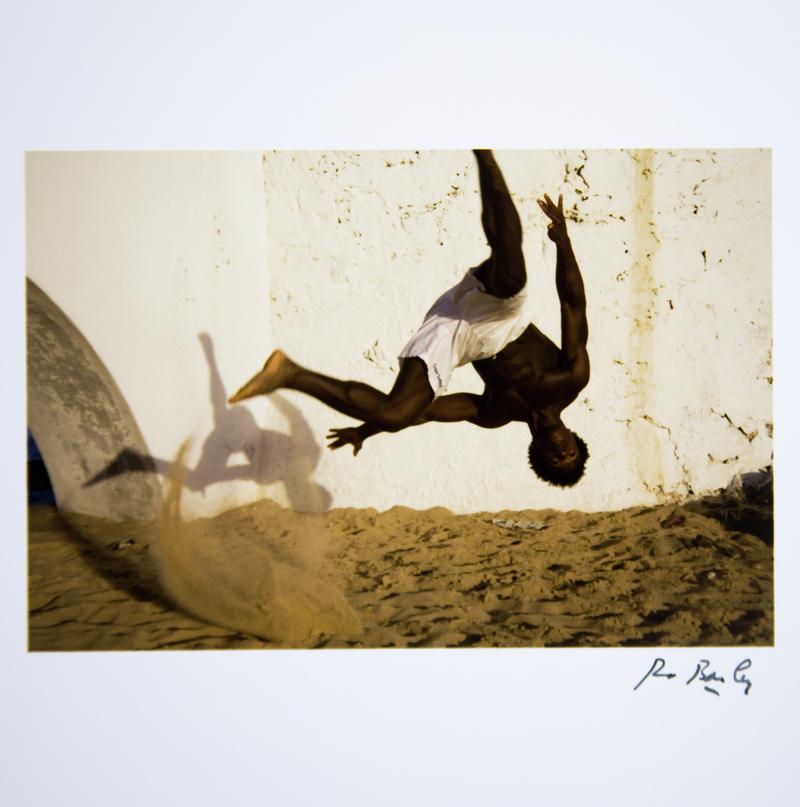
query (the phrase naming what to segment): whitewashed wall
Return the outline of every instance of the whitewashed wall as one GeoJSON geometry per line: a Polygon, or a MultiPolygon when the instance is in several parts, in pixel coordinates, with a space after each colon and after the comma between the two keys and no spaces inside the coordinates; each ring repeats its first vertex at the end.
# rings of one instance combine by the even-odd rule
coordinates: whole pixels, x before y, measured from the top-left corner
{"type": "MultiPolygon", "coordinates": [[[[161,470],[190,436],[188,514],[206,515],[265,495],[298,509],[443,505],[460,512],[509,508],[612,509],[721,487],[736,474],[771,462],[771,382],[770,158],[768,151],[541,151],[496,153],[523,218],[532,320],[558,341],[559,315],[554,280],[555,256],[536,197],[563,193],[572,219],[571,234],[588,293],[592,376],[589,386],[563,416],[586,439],[592,453],[584,480],[572,490],[555,490],[538,481],[527,467],[528,430],[522,423],[487,432],[465,424],[435,424],[370,439],[359,456],[324,449],[326,431],[350,420],[293,391],[228,408],[211,405],[237,388],[277,345],[307,367],[389,389],[396,375],[396,356],[434,298],[489,253],[481,229],[476,168],[470,152],[408,152],[130,153],[31,154],[28,158],[28,274],[80,328],[118,383],[161,470]],[[197,336],[208,332],[205,350],[197,336]]],[[[481,389],[472,368],[457,370],[449,391],[481,389]]]]}

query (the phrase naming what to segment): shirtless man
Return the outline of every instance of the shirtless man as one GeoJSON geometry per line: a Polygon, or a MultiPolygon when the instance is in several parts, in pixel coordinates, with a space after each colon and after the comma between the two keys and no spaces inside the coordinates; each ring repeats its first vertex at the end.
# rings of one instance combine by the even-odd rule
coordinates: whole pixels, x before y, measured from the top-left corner
{"type": "Polygon", "coordinates": [[[388,394],[362,383],[332,378],[301,367],[280,351],[273,351],[262,369],[229,400],[233,403],[283,388],[304,392],[342,413],[364,422],[361,426],[333,429],[328,436],[332,450],[351,444],[356,455],[367,437],[433,421],[446,422],[467,421],[483,428],[496,428],[515,421],[527,423],[532,436],[529,452],[529,465],[540,478],[553,485],[572,486],[582,477],[588,453],[585,442],[564,425],[560,414],[589,382],[589,362],[586,346],[588,335],[584,286],[568,235],[561,196],[556,204],[547,196],[537,202],[549,220],[548,235],[557,248],[556,285],[561,307],[562,344],[560,349],[534,325],[520,320],[526,279],[520,219],[495,160],[489,151],[476,150],[482,201],[482,222],[492,255],[479,266],[469,270],[462,281],[436,301],[419,330],[402,352],[397,380],[388,394]],[[485,383],[482,395],[467,393],[442,395],[453,367],[471,362],[485,383]]]}

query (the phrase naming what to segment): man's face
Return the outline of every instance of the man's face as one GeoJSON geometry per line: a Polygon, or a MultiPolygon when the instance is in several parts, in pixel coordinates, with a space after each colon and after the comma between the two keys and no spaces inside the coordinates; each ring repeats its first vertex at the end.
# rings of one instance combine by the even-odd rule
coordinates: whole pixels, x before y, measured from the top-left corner
{"type": "Polygon", "coordinates": [[[550,467],[560,470],[566,470],[572,467],[579,458],[579,451],[573,434],[567,428],[562,425],[547,430],[539,434],[537,440],[537,449],[541,456],[550,467]]]}

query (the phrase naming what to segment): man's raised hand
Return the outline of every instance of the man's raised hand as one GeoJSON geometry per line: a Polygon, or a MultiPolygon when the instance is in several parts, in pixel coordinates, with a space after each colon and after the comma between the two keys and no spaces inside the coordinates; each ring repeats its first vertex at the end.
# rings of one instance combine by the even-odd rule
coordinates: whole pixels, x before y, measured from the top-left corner
{"type": "Polygon", "coordinates": [[[554,204],[548,195],[544,194],[544,200],[537,200],[540,207],[550,220],[547,230],[548,236],[555,244],[561,243],[568,239],[567,227],[563,209],[563,195],[559,194],[558,205],[554,204]]]}
{"type": "Polygon", "coordinates": [[[328,446],[330,449],[335,450],[346,445],[353,445],[353,456],[357,455],[361,449],[363,442],[363,438],[358,428],[350,427],[331,429],[327,437],[329,441],[328,446]]]}

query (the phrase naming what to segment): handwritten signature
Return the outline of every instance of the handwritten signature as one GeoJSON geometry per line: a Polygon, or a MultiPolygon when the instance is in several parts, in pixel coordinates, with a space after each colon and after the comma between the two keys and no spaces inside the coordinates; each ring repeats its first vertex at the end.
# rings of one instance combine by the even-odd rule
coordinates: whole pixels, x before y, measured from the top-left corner
{"type": "MultiPolygon", "coordinates": [[[[709,660],[702,659],[697,663],[693,674],[684,682],[687,686],[696,681],[703,685],[704,690],[719,697],[721,687],[727,680],[713,669],[709,660]]],[[[648,679],[673,679],[677,677],[677,673],[666,671],[666,661],[662,658],[656,658],[649,670],[633,689],[638,690],[648,679]]],[[[751,659],[745,659],[737,665],[733,671],[732,679],[734,683],[742,687],[745,695],[749,695],[752,683],[745,673],[752,665],[751,659]]]]}

